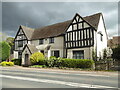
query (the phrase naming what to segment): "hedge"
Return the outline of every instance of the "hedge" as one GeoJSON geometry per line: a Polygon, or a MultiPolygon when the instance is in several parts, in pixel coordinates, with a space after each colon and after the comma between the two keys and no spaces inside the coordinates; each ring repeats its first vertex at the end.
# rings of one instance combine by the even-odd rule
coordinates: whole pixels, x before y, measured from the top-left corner
{"type": "Polygon", "coordinates": [[[92,68],[94,63],[94,61],[93,60],[85,59],[62,59],[62,63],[60,64],[64,67],[75,68],[92,68]]]}
{"type": "Polygon", "coordinates": [[[14,62],[4,62],[6,61],[2,62],[0,64],[2,66],[14,66],[14,62]]]}
{"type": "Polygon", "coordinates": [[[21,65],[22,60],[20,59],[14,59],[14,58],[10,61],[14,62],[15,66],[16,65],[22,66],[21,65]]]}
{"type": "Polygon", "coordinates": [[[44,60],[46,64],[45,65],[49,67],[62,67],[75,68],[92,68],[94,64],[94,61],[93,60],[85,59],[72,59],[60,58],[50,57],[50,59],[48,60],[44,60]]]}

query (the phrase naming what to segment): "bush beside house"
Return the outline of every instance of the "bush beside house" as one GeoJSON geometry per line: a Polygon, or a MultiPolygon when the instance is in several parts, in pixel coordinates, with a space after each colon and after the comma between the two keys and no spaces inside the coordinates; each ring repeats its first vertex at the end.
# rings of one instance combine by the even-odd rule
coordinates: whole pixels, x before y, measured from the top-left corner
{"type": "Polygon", "coordinates": [[[40,52],[35,52],[37,53],[34,53],[30,56],[30,60],[32,64],[41,64],[39,65],[43,64],[44,60],[45,59],[43,54],[40,52]]]}
{"type": "Polygon", "coordinates": [[[1,62],[0,65],[3,66],[14,66],[14,62],[9,62],[3,61],[5,62],[1,62]]]}
{"type": "Polygon", "coordinates": [[[14,59],[14,58],[10,61],[14,62],[15,66],[16,65],[22,66],[21,65],[22,60],[20,59],[14,59]]]}

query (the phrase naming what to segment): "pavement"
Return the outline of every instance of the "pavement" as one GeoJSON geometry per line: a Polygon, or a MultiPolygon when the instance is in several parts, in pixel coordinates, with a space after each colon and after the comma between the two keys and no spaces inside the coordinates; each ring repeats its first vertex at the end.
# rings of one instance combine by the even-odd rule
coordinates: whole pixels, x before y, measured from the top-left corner
{"type": "Polygon", "coordinates": [[[113,72],[95,71],[87,71],[73,70],[69,70],[53,69],[35,68],[31,68],[16,66],[14,67],[1,67],[2,71],[0,77],[1,79],[2,77],[2,88],[90,88],[103,89],[107,89],[111,90],[119,88],[118,87],[118,72],[113,72]]]}

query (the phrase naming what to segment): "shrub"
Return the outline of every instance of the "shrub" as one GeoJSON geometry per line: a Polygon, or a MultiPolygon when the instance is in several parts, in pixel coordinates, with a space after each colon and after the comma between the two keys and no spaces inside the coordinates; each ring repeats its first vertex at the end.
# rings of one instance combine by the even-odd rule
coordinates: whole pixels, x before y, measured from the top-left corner
{"type": "Polygon", "coordinates": [[[20,59],[16,59],[14,58],[10,61],[14,62],[15,66],[16,65],[22,66],[21,65],[22,60],[20,59]]]}
{"type": "Polygon", "coordinates": [[[54,67],[54,59],[56,58],[52,57],[54,58],[50,57],[50,59],[46,58],[45,61],[46,59],[46,65],[49,67],[54,67]]]}
{"type": "Polygon", "coordinates": [[[8,62],[8,66],[14,66],[14,62],[8,62]]]}
{"type": "Polygon", "coordinates": [[[4,62],[6,61],[2,62],[0,64],[2,66],[14,66],[14,62],[4,62]]]}
{"type": "Polygon", "coordinates": [[[34,64],[39,63],[40,65],[43,64],[44,59],[45,59],[43,54],[40,52],[35,52],[37,53],[33,53],[30,57],[30,60],[32,64],[34,64]]]}
{"type": "Polygon", "coordinates": [[[6,62],[1,62],[0,65],[2,66],[6,66],[6,62]]]}
{"type": "Polygon", "coordinates": [[[61,66],[61,62],[62,58],[56,58],[55,56],[51,56],[50,59],[47,59],[45,60],[46,64],[45,65],[49,67],[60,67],[61,66]]]}
{"type": "Polygon", "coordinates": [[[94,63],[94,61],[93,60],[85,59],[62,59],[62,64],[60,64],[64,67],[75,68],[92,68],[92,67],[94,63]]]}

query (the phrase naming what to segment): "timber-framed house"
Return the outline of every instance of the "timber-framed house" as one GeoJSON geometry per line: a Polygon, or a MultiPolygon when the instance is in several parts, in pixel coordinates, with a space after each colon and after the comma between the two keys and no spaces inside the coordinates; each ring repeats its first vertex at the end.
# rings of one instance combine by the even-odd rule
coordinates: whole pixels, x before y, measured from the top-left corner
{"type": "Polygon", "coordinates": [[[54,56],[59,57],[67,58],[84,59],[92,59],[92,52],[95,52],[97,56],[98,59],[103,57],[103,51],[106,47],[107,49],[107,33],[106,31],[104,19],[102,13],[99,13],[92,15],[84,17],[80,16],[77,12],[73,18],[73,19],[63,22],[35,29],[31,28],[21,25],[19,28],[14,41],[15,43],[14,58],[17,58],[22,59],[22,65],[29,65],[30,63],[29,58],[32,53],[38,52],[42,52],[45,56],[46,57],[54,56]]]}

